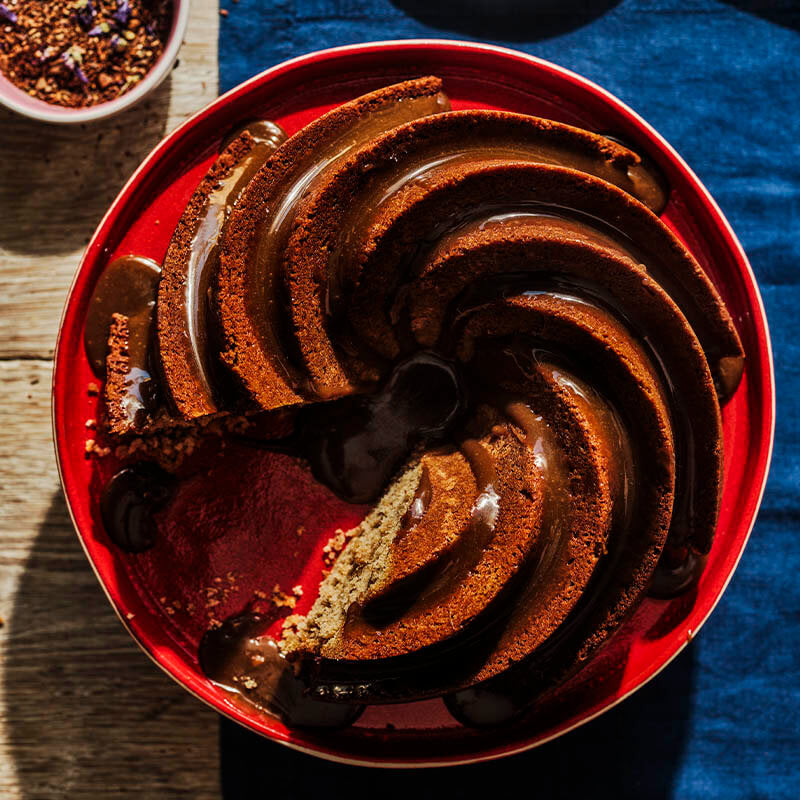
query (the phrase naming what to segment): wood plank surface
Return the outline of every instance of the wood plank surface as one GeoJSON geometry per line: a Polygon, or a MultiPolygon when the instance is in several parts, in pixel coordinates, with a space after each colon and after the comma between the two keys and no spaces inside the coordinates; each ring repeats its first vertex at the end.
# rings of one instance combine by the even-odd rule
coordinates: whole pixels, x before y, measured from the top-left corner
{"type": "Polygon", "coordinates": [[[64,299],[84,245],[116,193],[149,150],[170,130],[217,95],[218,0],[195,0],[178,67],[146,104],[108,122],[73,128],[46,127],[0,109],[0,618],[0,797],[9,800],[134,796],[144,798],[218,798],[217,715],[167,678],[139,650],[117,620],[83,554],[69,520],[56,473],[50,425],[51,358],[64,299]]]}

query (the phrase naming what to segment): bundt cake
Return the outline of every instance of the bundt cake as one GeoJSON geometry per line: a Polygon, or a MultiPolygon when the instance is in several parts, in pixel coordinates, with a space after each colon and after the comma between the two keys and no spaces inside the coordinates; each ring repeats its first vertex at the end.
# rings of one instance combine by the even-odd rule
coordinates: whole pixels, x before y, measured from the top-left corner
{"type": "MultiPolygon", "coordinates": [[[[382,703],[444,695],[457,718],[465,720],[463,691],[525,691],[524,706],[580,668],[618,629],[649,588],[665,550],[670,562],[702,565],[714,539],[723,477],[721,404],[735,392],[744,367],[743,349],[730,315],[702,267],[660,218],[670,190],[657,169],[616,140],[560,123],[501,111],[451,111],[439,78],[424,77],[374,91],[332,110],[290,137],[266,121],[235,132],[196,190],[178,224],[159,275],[155,266],[116,261],[100,280],[87,325],[87,355],[106,375],[107,427],[116,437],[289,408],[296,410],[293,433],[257,444],[302,455],[314,475],[345,500],[373,504],[320,587],[307,615],[287,620],[280,643],[261,644],[264,621],[237,617],[209,634],[199,657],[210,678],[243,693],[253,666],[270,686],[291,683],[294,708],[300,691],[311,703],[382,703]],[[116,303],[108,289],[120,275],[131,275],[131,297],[116,303]]],[[[296,718],[262,692],[254,704],[308,725],[309,706],[296,718]]],[[[343,725],[354,715],[328,715],[343,725]]]]}

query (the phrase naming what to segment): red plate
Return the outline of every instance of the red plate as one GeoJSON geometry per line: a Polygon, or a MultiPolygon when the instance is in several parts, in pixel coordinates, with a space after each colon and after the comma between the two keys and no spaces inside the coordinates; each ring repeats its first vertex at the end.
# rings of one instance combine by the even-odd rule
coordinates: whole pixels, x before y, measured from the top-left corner
{"type": "Polygon", "coordinates": [[[150,154],[113,203],[88,246],[66,304],[56,353],[53,389],[54,434],[61,477],[73,520],[86,552],[120,619],[143,649],[174,679],[225,715],[274,740],[331,759],[365,764],[427,766],[477,761],[517,752],[549,740],[607,710],[659,672],[694,636],[720,598],[743,551],[761,499],[771,454],[774,420],[774,379],[767,323],[755,279],[742,248],[713,199],[682,159],[648,124],[608,92],[566,70],[524,54],[485,45],[429,40],[375,43],[325,50],[278,65],[231,91],[179,127],[150,154]],[[671,601],[646,600],[604,651],[525,723],[494,730],[469,730],[453,722],[440,700],[368,709],[353,728],[329,734],[289,730],[277,720],[241,709],[201,674],[196,657],[197,644],[212,615],[220,619],[240,611],[260,594],[301,585],[307,588],[295,611],[307,611],[322,573],[322,547],[336,529],[353,526],[363,512],[334,499],[285,457],[212,445],[188,462],[177,500],[160,519],[160,540],[144,555],[123,554],[110,543],[99,520],[98,491],[117,465],[113,458],[85,458],[86,420],[98,416],[98,399],[86,392],[93,378],[83,350],[82,335],[88,300],[102,268],[115,256],[134,253],[162,260],[173,229],[189,197],[214,158],[221,138],[239,122],[258,117],[277,120],[290,134],[332,107],[380,86],[423,73],[441,76],[455,108],[498,108],[538,115],[623,137],[660,164],[673,190],[663,218],[700,261],[721,293],[741,334],[747,358],[743,383],[724,411],[725,481],[717,538],[697,590],[671,601]]]}

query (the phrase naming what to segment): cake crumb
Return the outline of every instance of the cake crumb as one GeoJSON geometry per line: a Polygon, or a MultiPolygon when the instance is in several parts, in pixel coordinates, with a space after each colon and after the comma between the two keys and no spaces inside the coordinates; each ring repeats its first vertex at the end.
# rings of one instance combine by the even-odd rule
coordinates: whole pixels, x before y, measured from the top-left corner
{"type": "Polygon", "coordinates": [[[97,420],[93,418],[88,418],[85,422],[85,427],[88,429],[96,429],[97,425],[97,420]]]}
{"type": "Polygon", "coordinates": [[[131,620],[135,617],[135,614],[132,612],[128,612],[126,615],[126,619],[131,620]]]}
{"type": "Polygon", "coordinates": [[[340,528],[335,531],[334,535],[323,548],[323,553],[322,558],[324,565],[328,568],[332,567],[336,560],[350,540],[357,533],[357,528],[346,532],[340,528]]]}
{"type": "Polygon", "coordinates": [[[294,608],[297,602],[297,596],[294,595],[294,589],[292,594],[288,594],[282,591],[279,584],[276,583],[271,594],[271,603],[277,608],[294,608]]]}
{"type": "Polygon", "coordinates": [[[112,452],[110,447],[100,445],[95,438],[90,438],[85,441],[85,455],[87,456],[94,455],[101,458],[107,456],[112,452]]]}
{"type": "Polygon", "coordinates": [[[299,624],[303,618],[303,616],[299,614],[292,614],[285,618],[282,623],[282,632],[297,632],[299,624]]]}
{"type": "Polygon", "coordinates": [[[96,396],[99,392],[99,385],[95,382],[89,382],[87,389],[89,396],[96,396]]]}
{"type": "Polygon", "coordinates": [[[238,587],[238,579],[235,573],[229,571],[224,579],[218,576],[213,578],[213,585],[205,587],[205,607],[207,611],[227,602],[232,594],[238,587]]]}

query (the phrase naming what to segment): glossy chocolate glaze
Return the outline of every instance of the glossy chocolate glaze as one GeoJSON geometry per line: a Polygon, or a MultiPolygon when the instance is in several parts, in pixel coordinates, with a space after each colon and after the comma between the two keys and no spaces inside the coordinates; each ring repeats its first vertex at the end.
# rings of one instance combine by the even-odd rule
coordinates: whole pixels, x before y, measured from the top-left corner
{"type": "Polygon", "coordinates": [[[640,163],[628,167],[628,175],[634,185],[638,187],[637,197],[648,197],[642,201],[657,214],[661,215],[665,209],[671,193],[669,182],[661,169],[651,157],[634,144],[623,137],[612,133],[603,132],[599,134],[637,154],[640,163]]]}
{"type": "Polygon", "coordinates": [[[120,401],[121,410],[125,415],[133,430],[139,430],[147,424],[148,418],[162,406],[162,397],[156,373],[156,367],[152,366],[154,359],[152,349],[144,354],[147,366],[143,368],[131,366],[127,373],[126,380],[125,394],[120,401]]]}
{"type": "Polygon", "coordinates": [[[285,318],[283,289],[281,281],[283,256],[300,202],[323,180],[328,170],[343,159],[356,148],[392,128],[416,118],[450,110],[448,97],[442,92],[435,95],[394,99],[384,106],[359,117],[351,127],[324,141],[315,150],[307,152],[295,165],[272,204],[271,213],[263,217],[256,234],[257,245],[250,257],[246,298],[250,316],[258,322],[264,346],[291,385],[302,389],[305,379],[292,362],[293,342],[285,334],[285,318]]]}
{"type": "Polygon", "coordinates": [[[222,625],[207,632],[200,643],[198,656],[202,670],[208,678],[244,703],[260,711],[280,718],[285,724],[295,727],[318,728],[340,728],[353,723],[363,711],[363,706],[321,701],[310,695],[306,684],[296,677],[291,665],[280,654],[276,643],[265,634],[272,620],[257,613],[249,613],[226,620],[222,625]]]}
{"type": "Polygon", "coordinates": [[[259,145],[266,145],[272,150],[276,149],[287,139],[287,134],[281,126],[273,121],[261,119],[255,119],[237,126],[225,137],[219,147],[219,151],[222,152],[243,133],[247,132],[259,145]]]}
{"type": "MultiPolygon", "coordinates": [[[[501,499],[497,489],[497,465],[495,459],[487,447],[476,439],[463,439],[459,444],[459,449],[471,466],[477,484],[477,495],[472,507],[469,527],[462,537],[450,558],[447,571],[453,576],[465,573],[477,563],[492,539],[501,510],[501,499]]],[[[452,583],[447,579],[443,584],[437,581],[422,593],[420,599],[424,603],[436,602],[435,596],[447,590],[452,583]]]]}
{"type": "Polygon", "coordinates": [[[268,441],[242,440],[260,447],[301,456],[307,460],[314,476],[342,498],[351,503],[364,503],[376,500],[416,446],[441,440],[452,430],[464,410],[466,395],[460,376],[454,364],[430,353],[422,352],[398,364],[383,387],[371,395],[355,395],[330,402],[305,406],[297,415],[294,434],[284,439],[268,441]]]}
{"type": "MultiPolygon", "coordinates": [[[[478,282],[464,295],[459,298],[453,310],[453,320],[457,320],[472,308],[488,299],[523,294],[556,297],[578,306],[589,306],[610,321],[618,320],[630,331],[632,338],[644,348],[650,363],[659,378],[670,408],[676,455],[676,483],[672,525],[670,531],[670,540],[683,546],[692,539],[697,504],[696,457],[698,437],[690,408],[686,405],[684,388],[675,383],[672,358],[682,358],[680,352],[668,357],[670,342],[665,341],[658,325],[639,316],[635,322],[630,318],[636,311],[624,308],[619,302],[600,286],[579,281],[571,276],[538,273],[529,275],[493,276],[491,282],[478,282]]],[[[505,216],[500,221],[490,217],[490,224],[528,224],[530,218],[527,211],[523,216],[516,214],[505,216]]],[[[569,220],[565,230],[574,228],[575,232],[588,237],[594,235],[580,223],[569,220]]],[[[736,363],[734,386],[741,374],[743,360],[730,358],[722,361],[736,363]]],[[[607,239],[603,232],[595,241],[601,244],[607,239]]],[[[572,361],[579,357],[573,354],[560,354],[572,361]]],[[[536,217],[541,219],[550,224],[550,217],[536,217]]],[[[458,331],[455,323],[450,331],[458,331]]]]}
{"type": "Polygon", "coordinates": [[[513,682],[504,680],[501,684],[493,685],[482,684],[442,696],[444,703],[451,715],[464,726],[475,728],[493,727],[514,721],[530,708],[534,696],[524,690],[516,691],[513,682]]]}
{"type": "Polygon", "coordinates": [[[401,525],[395,537],[395,542],[398,543],[410,533],[424,517],[431,503],[433,492],[428,468],[423,466],[417,488],[410,504],[401,521],[401,525]]]}
{"type": "MultiPolygon", "coordinates": [[[[606,385],[588,370],[594,380],[590,382],[578,376],[574,360],[567,360],[564,354],[547,353],[537,350],[526,350],[523,343],[516,342],[509,346],[514,349],[506,352],[514,366],[508,366],[509,375],[516,369],[527,375],[538,370],[567,392],[578,406],[595,434],[595,443],[604,451],[609,468],[608,475],[613,504],[613,525],[606,553],[577,611],[537,655],[542,664],[558,646],[579,630],[583,618],[613,572],[617,561],[624,551],[632,528],[636,523],[636,507],[640,491],[638,487],[638,474],[644,454],[637,451],[635,444],[635,431],[625,419],[620,404],[624,398],[616,397],[616,404],[612,399],[614,387],[606,385]]],[[[520,705],[533,700],[542,688],[534,680],[526,691],[512,679],[505,689],[502,678],[492,682],[491,692],[486,697],[499,693],[508,695],[513,694],[514,705],[519,710],[520,705]]],[[[567,480],[562,485],[562,502],[568,504],[571,496],[567,480]]],[[[529,597],[535,594],[535,585],[529,584],[524,591],[529,597]]],[[[479,692],[472,700],[484,698],[479,692]]]]}
{"type": "Polygon", "coordinates": [[[104,528],[114,544],[127,553],[143,552],[153,547],[157,540],[157,524],[153,516],[170,502],[176,487],[176,479],[155,464],[142,462],[118,471],[105,486],[100,501],[100,507],[104,528]]]}
{"type": "Polygon", "coordinates": [[[601,152],[590,155],[584,151],[531,131],[525,137],[488,139],[477,128],[473,141],[462,141],[455,150],[449,142],[445,150],[435,144],[396,161],[394,168],[385,168],[344,212],[338,240],[333,247],[329,258],[326,309],[332,319],[341,315],[348,290],[348,276],[352,272],[350,261],[357,254],[369,228],[381,215],[383,208],[398,193],[410,186],[434,182],[439,175],[458,166],[484,162],[488,165],[505,161],[516,162],[527,161],[566,167],[604,179],[624,189],[658,213],[666,206],[666,199],[658,177],[651,175],[640,165],[623,169],[612,165],[601,152]]]}
{"type": "Polygon", "coordinates": [[[160,266],[153,260],[142,256],[128,255],[116,259],[107,265],[97,283],[89,303],[84,331],[84,344],[87,357],[96,375],[101,376],[105,374],[109,332],[113,314],[118,313],[127,317],[130,335],[128,347],[132,369],[150,370],[150,351],[154,334],[154,319],[158,282],[160,278],[160,266]]]}
{"type": "Polygon", "coordinates": [[[285,132],[275,123],[263,120],[245,125],[238,133],[247,132],[256,139],[254,146],[240,159],[207,197],[194,223],[189,260],[186,266],[185,301],[182,311],[182,333],[190,344],[192,356],[189,363],[197,390],[203,392],[209,405],[219,401],[220,387],[217,362],[219,349],[212,328],[212,318],[209,307],[209,295],[213,278],[218,271],[220,238],[231,211],[246,187],[271,155],[287,138],[285,132]]]}
{"type": "MultiPolygon", "coordinates": [[[[500,230],[512,233],[516,229],[559,231],[565,237],[594,244],[628,258],[644,267],[650,275],[678,305],[698,338],[711,368],[720,402],[724,403],[732,395],[739,383],[744,369],[744,359],[740,357],[721,357],[718,333],[698,304],[696,298],[677,280],[659,252],[650,247],[647,242],[634,242],[623,230],[607,221],[575,209],[543,202],[523,202],[512,205],[487,202],[470,210],[460,218],[447,220],[435,230],[434,236],[423,245],[412,262],[405,267],[406,280],[415,277],[433,248],[442,253],[475,232],[487,230],[500,230]]],[[[487,288],[485,283],[478,282],[471,292],[459,298],[457,311],[461,312],[481,301],[487,288]]],[[[586,287],[593,296],[602,295],[608,304],[614,300],[596,287],[586,287]]],[[[615,304],[615,311],[627,319],[628,311],[615,304]]],[[[503,276],[492,276],[490,284],[503,283],[503,276]]],[[[401,287],[398,294],[401,299],[408,290],[401,287]]],[[[400,309],[396,308],[393,315],[400,321],[400,309]]],[[[534,285],[539,278],[528,278],[534,285]]],[[[525,278],[517,284],[524,288],[525,278]]],[[[564,279],[554,276],[557,281],[564,279]]]]}
{"type": "Polygon", "coordinates": [[[654,573],[649,590],[650,596],[660,599],[669,599],[679,596],[693,587],[698,583],[707,562],[707,556],[698,553],[690,547],[671,547],[667,545],[654,573]]]}
{"type": "MultiPolygon", "coordinates": [[[[549,372],[558,384],[569,391],[595,429],[603,432],[602,440],[609,448],[608,456],[612,465],[610,476],[612,492],[615,498],[615,509],[622,510],[625,520],[629,519],[635,496],[635,474],[630,435],[619,413],[597,387],[577,377],[574,369],[562,365],[579,361],[579,353],[544,353],[531,344],[531,349],[526,353],[524,342],[519,342],[505,352],[504,369],[510,373],[514,369],[531,370],[534,363],[549,372]]],[[[676,484],[671,533],[673,540],[683,541],[684,533],[690,526],[694,503],[694,437],[690,423],[691,415],[682,400],[680,390],[670,379],[667,368],[657,353],[658,349],[645,334],[634,337],[644,347],[670,406],[676,452],[676,484]]],[[[623,311],[603,291],[550,275],[545,282],[560,290],[529,289],[525,294],[556,297],[570,303],[589,306],[609,320],[618,319],[630,324],[623,311]]],[[[532,282],[521,276],[517,279],[499,280],[496,289],[500,296],[517,294],[521,286],[532,282]]]]}
{"type": "MultiPolygon", "coordinates": [[[[543,617],[551,598],[541,594],[541,586],[554,586],[566,579],[570,562],[568,533],[574,500],[567,452],[553,421],[535,410],[536,398],[500,397],[495,401],[503,406],[505,414],[524,432],[526,444],[536,454],[536,463],[545,478],[546,490],[542,526],[550,534],[545,536],[536,560],[532,561],[498,639],[498,650],[521,635],[528,620],[543,617]]],[[[591,431],[593,446],[599,448],[607,467],[612,506],[611,527],[606,547],[618,547],[614,542],[622,541],[630,524],[637,495],[635,460],[628,426],[609,399],[576,375],[570,363],[557,355],[538,350],[527,350],[522,342],[512,345],[511,362],[505,366],[509,377],[516,371],[535,382],[541,381],[542,391],[548,386],[566,393],[591,431]]],[[[542,686],[536,685],[524,691],[515,679],[502,693],[509,695],[517,709],[535,700],[542,686]]],[[[599,561],[590,585],[597,584],[597,573],[609,569],[605,556],[599,561]]],[[[538,648],[529,659],[535,670],[540,657],[538,648]]],[[[495,695],[504,685],[502,680],[492,680],[495,695]]]]}

